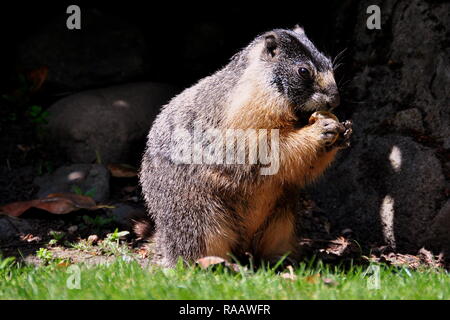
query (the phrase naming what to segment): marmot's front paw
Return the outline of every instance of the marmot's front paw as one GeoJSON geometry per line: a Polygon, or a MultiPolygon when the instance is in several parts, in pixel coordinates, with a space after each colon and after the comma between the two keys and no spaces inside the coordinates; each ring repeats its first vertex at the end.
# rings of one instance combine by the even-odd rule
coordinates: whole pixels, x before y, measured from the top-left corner
{"type": "Polygon", "coordinates": [[[320,111],[313,113],[309,120],[309,124],[314,124],[319,131],[319,139],[323,144],[327,150],[334,148],[347,148],[350,144],[349,140],[352,133],[352,122],[348,120],[344,122],[339,122],[338,118],[334,114],[324,111],[320,111]]]}
{"type": "Polygon", "coordinates": [[[338,138],[335,142],[333,146],[334,147],[338,147],[336,148],[342,149],[346,148],[350,146],[350,138],[352,134],[353,130],[352,129],[352,122],[351,120],[347,120],[341,123],[344,127],[345,128],[344,132],[340,134],[338,138]]]}
{"type": "Polygon", "coordinates": [[[344,124],[340,123],[337,117],[331,113],[323,111],[319,111],[312,114],[309,120],[309,124],[311,124],[315,126],[317,130],[318,136],[319,141],[326,147],[330,147],[335,144],[338,139],[339,135],[345,131],[344,124]]]}

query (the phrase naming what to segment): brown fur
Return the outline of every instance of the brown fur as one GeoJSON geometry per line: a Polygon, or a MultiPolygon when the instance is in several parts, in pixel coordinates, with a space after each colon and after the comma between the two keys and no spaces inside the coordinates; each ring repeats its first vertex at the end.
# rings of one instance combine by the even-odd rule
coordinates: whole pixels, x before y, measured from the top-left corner
{"type": "MultiPolygon", "coordinates": [[[[231,97],[235,104],[228,111],[225,123],[227,127],[243,129],[254,128],[276,129],[281,127],[280,134],[280,168],[279,173],[259,184],[251,186],[251,199],[245,207],[238,208],[237,212],[242,219],[243,225],[244,238],[249,242],[256,237],[257,232],[262,233],[258,242],[258,254],[263,257],[281,256],[287,252],[295,253],[295,224],[294,213],[287,208],[281,208],[282,213],[276,212],[276,206],[283,192],[283,185],[289,184],[301,187],[319,177],[334,159],[337,149],[325,152],[322,143],[316,138],[321,135],[320,127],[309,125],[302,128],[294,128],[294,122],[295,116],[290,111],[289,104],[286,100],[274,93],[268,95],[267,88],[261,90],[257,81],[246,81],[231,97]],[[269,219],[273,214],[277,219],[269,219]]],[[[207,252],[227,259],[237,237],[226,237],[213,233],[207,242],[207,252]]],[[[218,176],[214,176],[214,181],[218,184],[224,182],[218,176]]],[[[242,247],[251,247],[248,242],[242,247]]],[[[253,73],[250,79],[254,79],[255,73],[250,69],[253,73]]],[[[246,80],[246,75],[241,79],[246,80]]],[[[228,235],[233,233],[228,231],[228,235]]]]}
{"type": "MultiPolygon", "coordinates": [[[[327,103],[335,101],[337,89],[333,76],[331,62],[317,51],[303,33],[278,30],[258,37],[232,60],[228,66],[181,93],[165,106],[155,122],[150,132],[140,174],[143,191],[150,215],[155,219],[158,262],[166,266],[173,266],[180,255],[187,261],[194,261],[202,256],[211,255],[229,259],[231,254],[242,254],[248,252],[259,258],[270,261],[287,253],[297,259],[295,211],[297,190],[318,177],[334,159],[337,149],[332,147],[342,126],[334,116],[325,114],[303,127],[299,127],[298,110],[307,113],[328,108],[327,103]],[[216,128],[224,132],[229,129],[252,129],[279,130],[279,171],[273,175],[260,175],[259,170],[264,164],[206,165],[192,165],[180,166],[170,161],[170,129],[183,126],[198,120],[206,128],[216,128]],[[275,64],[285,62],[280,40],[282,36],[290,40],[284,45],[293,46],[293,36],[314,55],[316,71],[310,73],[314,78],[314,94],[310,97],[286,94],[292,93],[274,82],[275,64]],[[267,41],[279,41],[280,46],[271,52],[267,41]],[[164,164],[154,166],[156,160],[164,164]]],[[[296,79],[298,86],[302,79],[297,72],[297,64],[293,63],[278,76],[286,80],[296,79]]],[[[309,92],[296,89],[298,93],[309,92]]]]}

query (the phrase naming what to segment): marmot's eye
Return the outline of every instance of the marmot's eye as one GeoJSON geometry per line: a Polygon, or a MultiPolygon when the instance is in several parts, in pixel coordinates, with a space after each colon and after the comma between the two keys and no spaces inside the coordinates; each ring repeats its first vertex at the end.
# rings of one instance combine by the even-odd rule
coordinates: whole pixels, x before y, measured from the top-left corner
{"type": "Polygon", "coordinates": [[[303,67],[300,67],[298,70],[298,74],[303,77],[307,77],[310,76],[310,73],[308,69],[303,67]]]}

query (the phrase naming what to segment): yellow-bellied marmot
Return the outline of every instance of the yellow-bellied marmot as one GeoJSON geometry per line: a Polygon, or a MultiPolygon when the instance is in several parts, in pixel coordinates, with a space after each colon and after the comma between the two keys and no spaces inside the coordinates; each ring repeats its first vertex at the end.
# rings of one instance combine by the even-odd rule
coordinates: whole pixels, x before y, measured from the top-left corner
{"type": "Polygon", "coordinates": [[[211,76],[205,78],[175,97],[164,107],[151,128],[140,172],[140,180],[149,214],[155,223],[156,261],[165,266],[173,266],[180,256],[188,263],[204,256],[219,256],[229,260],[230,254],[237,256],[249,251],[254,257],[266,260],[276,259],[289,252],[295,258],[295,196],[298,189],[318,177],[333,160],[338,149],[347,145],[351,132],[351,122],[340,123],[329,111],[340,103],[331,60],[318,51],[305,34],[302,28],[297,27],[293,30],[277,29],[259,36],[233,58],[229,64],[211,76]]]}

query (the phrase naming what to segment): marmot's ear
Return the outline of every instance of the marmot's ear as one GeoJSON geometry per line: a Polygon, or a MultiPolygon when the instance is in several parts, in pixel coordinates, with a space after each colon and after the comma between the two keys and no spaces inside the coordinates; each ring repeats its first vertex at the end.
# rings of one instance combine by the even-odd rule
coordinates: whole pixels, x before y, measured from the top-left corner
{"type": "Polygon", "coordinates": [[[269,33],[265,36],[265,48],[266,52],[269,56],[273,58],[274,57],[279,53],[279,40],[277,35],[273,32],[269,33]]]}
{"type": "Polygon", "coordinates": [[[299,34],[305,34],[305,32],[303,28],[304,27],[299,26],[301,25],[296,24],[293,30],[295,32],[299,34]]]}

